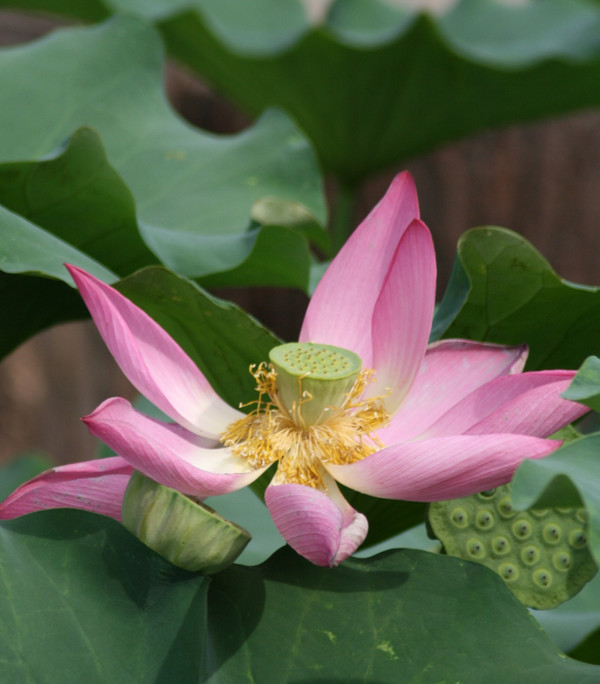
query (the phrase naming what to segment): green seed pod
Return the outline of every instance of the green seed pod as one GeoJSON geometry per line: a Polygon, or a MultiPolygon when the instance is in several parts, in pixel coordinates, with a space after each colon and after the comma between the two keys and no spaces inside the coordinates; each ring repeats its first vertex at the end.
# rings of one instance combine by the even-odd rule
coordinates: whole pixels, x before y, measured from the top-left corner
{"type": "Polygon", "coordinates": [[[157,483],[139,472],[134,471],[124,495],[122,507],[122,521],[124,526],[147,546],[175,565],[189,571],[213,574],[231,565],[252,538],[247,531],[222,517],[209,507],[193,500],[177,491],[157,483]]]}
{"type": "Polygon", "coordinates": [[[471,497],[429,504],[428,525],[432,532],[442,543],[448,554],[484,564],[499,574],[514,593],[525,605],[540,609],[552,608],[574,595],[593,577],[597,570],[587,546],[586,526],[588,517],[583,509],[568,508],[535,510],[520,512],[513,510],[509,484],[471,497]]]}
{"type": "Polygon", "coordinates": [[[269,353],[269,359],[277,374],[277,390],[280,400],[296,423],[306,426],[320,424],[335,415],[344,402],[359,374],[362,364],[360,357],[351,351],[329,345],[309,343],[289,343],[273,348],[269,353]]]}

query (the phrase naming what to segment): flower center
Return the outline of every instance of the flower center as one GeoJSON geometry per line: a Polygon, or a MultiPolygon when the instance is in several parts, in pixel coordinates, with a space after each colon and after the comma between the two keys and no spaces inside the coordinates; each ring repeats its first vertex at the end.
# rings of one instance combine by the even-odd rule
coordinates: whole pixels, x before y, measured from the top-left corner
{"type": "Polygon", "coordinates": [[[350,351],[329,345],[306,343],[289,343],[273,348],[269,355],[271,363],[276,373],[276,391],[281,404],[288,412],[293,421],[299,426],[306,427],[327,422],[340,407],[356,380],[361,369],[362,362],[359,356],[350,351]]]}
{"type": "Polygon", "coordinates": [[[365,389],[375,378],[372,370],[361,370],[361,359],[353,352],[333,346],[308,343],[291,343],[274,348],[270,354],[271,365],[263,363],[250,369],[257,383],[258,401],[250,414],[230,425],[222,437],[222,442],[253,467],[260,468],[279,461],[275,482],[297,483],[324,489],[323,478],[324,464],[345,464],[358,461],[384,446],[374,433],[390,420],[381,397],[364,398],[365,389]]]}

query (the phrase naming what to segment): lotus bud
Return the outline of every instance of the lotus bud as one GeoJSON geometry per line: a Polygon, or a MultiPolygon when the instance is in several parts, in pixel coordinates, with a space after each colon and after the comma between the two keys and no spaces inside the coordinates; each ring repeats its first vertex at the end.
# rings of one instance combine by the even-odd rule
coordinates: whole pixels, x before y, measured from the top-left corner
{"type": "Polygon", "coordinates": [[[241,527],[223,518],[207,505],[198,502],[179,492],[156,482],[135,470],[124,494],[122,506],[122,521],[124,526],[147,546],[175,565],[188,571],[213,574],[228,567],[239,555],[250,540],[251,535],[241,527]]]}

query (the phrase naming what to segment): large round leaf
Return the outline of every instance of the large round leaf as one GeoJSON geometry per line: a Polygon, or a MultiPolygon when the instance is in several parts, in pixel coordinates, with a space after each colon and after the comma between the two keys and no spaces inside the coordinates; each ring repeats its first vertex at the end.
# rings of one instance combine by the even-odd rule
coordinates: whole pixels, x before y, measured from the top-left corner
{"type": "Polygon", "coordinates": [[[349,682],[528,682],[598,682],[599,668],[564,658],[494,574],[477,565],[420,551],[391,551],[370,559],[354,559],[333,570],[313,566],[286,547],[255,569],[235,565],[211,579],[175,569],[137,541],[115,521],[75,510],[40,512],[0,526],[0,569],[4,584],[0,597],[0,658],[3,679],[15,684],[34,681],[43,684],[167,681],[188,682],[272,682],[278,684],[304,681],[349,682]]]}
{"type": "Polygon", "coordinates": [[[528,369],[555,368],[577,368],[588,355],[595,352],[600,334],[600,289],[572,283],[561,279],[542,256],[527,240],[509,230],[493,227],[470,230],[459,239],[455,264],[447,290],[434,318],[432,337],[463,338],[515,345],[526,343],[530,346],[528,369]]]}
{"type": "Polygon", "coordinates": [[[598,105],[600,93],[594,86],[600,76],[600,8],[590,0],[535,0],[515,6],[490,0],[462,0],[441,16],[424,15],[377,0],[337,0],[321,24],[311,24],[299,0],[109,0],[78,4],[70,0],[0,0],[0,4],[49,10],[95,19],[115,10],[139,14],[155,21],[166,38],[169,52],[201,74],[250,113],[256,114],[276,104],[290,112],[314,143],[324,166],[349,182],[360,180],[370,173],[447,141],[482,129],[598,105]]]}
{"type": "MultiPolygon", "coordinates": [[[[316,224],[325,222],[325,209],[319,173],[309,144],[289,118],[280,112],[269,111],[251,128],[236,136],[213,136],[194,129],[179,118],[168,105],[162,86],[163,50],[156,32],[139,19],[120,17],[94,28],[65,29],[33,44],[0,50],[0,128],[11,133],[0,138],[0,162],[37,162],[61,145],[79,126],[92,126],[101,134],[108,160],[101,160],[105,170],[99,186],[106,195],[123,180],[132,192],[141,236],[158,260],[181,274],[193,277],[222,273],[219,284],[227,283],[227,271],[236,270],[235,285],[244,280],[239,268],[252,258],[251,282],[255,284],[262,265],[275,258],[288,260],[278,269],[268,268],[267,284],[308,285],[308,261],[300,259],[300,275],[290,278],[295,265],[288,252],[309,253],[303,229],[307,222],[314,234],[316,224]],[[302,207],[304,218],[299,231],[293,220],[291,230],[269,228],[269,251],[260,248],[261,227],[250,229],[254,205],[269,199],[285,206],[302,207]]],[[[4,180],[14,185],[6,194],[15,196],[19,189],[36,193],[35,202],[46,210],[39,218],[56,225],[58,212],[76,211],[68,203],[77,203],[81,225],[92,208],[74,187],[71,194],[60,191],[60,171],[66,164],[72,175],[74,166],[98,182],[93,160],[104,156],[100,145],[89,154],[76,151],[72,142],[71,154],[53,164],[4,167],[4,180]],[[54,194],[57,206],[52,208],[47,198],[54,194]]],[[[132,223],[122,200],[127,187],[102,212],[123,215],[132,223]]]]}

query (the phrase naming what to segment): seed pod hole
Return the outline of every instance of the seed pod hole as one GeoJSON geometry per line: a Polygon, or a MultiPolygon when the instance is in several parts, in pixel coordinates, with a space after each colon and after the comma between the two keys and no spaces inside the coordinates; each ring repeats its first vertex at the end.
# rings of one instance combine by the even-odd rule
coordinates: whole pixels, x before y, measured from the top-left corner
{"type": "Polygon", "coordinates": [[[484,545],[479,539],[475,538],[471,538],[467,543],[467,550],[469,554],[472,558],[479,559],[483,558],[486,554],[484,545]]]}
{"type": "Polygon", "coordinates": [[[547,509],[533,509],[529,511],[532,515],[538,518],[542,518],[548,515],[549,511],[549,509],[545,508],[547,509]]]}
{"type": "Polygon", "coordinates": [[[514,564],[510,563],[504,563],[499,566],[498,571],[501,577],[507,582],[513,582],[517,580],[519,576],[519,570],[514,564]]]}
{"type": "Polygon", "coordinates": [[[511,518],[518,514],[513,510],[511,498],[507,496],[501,499],[498,503],[498,510],[501,516],[506,519],[511,518]]]}
{"type": "Polygon", "coordinates": [[[478,494],[479,499],[488,500],[494,497],[496,492],[496,488],[492,488],[494,489],[487,490],[478,494]]]}
{"type": "Polygon", "coordinates": [[[468,526],[469,522],[469,517],[465,509],[461,507],[458,507],[453,509],[451,513],[450,518],[453,524],[457,527],[462,529],[468,526]]]}
{"type": "Polygon", "coordinates": [[[540,558],[540,550],[536,546],[532,545],[528,545],[522,549],[521,554],[521,559],[525,565],[531,566],[538,562],[540,558]]]}
{"type": "Polygon", "coordinates": [[[572,530],[569,534],[569,543],[572,547],[576,549],[580,549],[585,547],[587,542],[587,537],[585,531],[579,528],[572,530]]]}
{"type": "Polygon", "coordinates": [[[500,556],[505,555],[511,551],[511,545],[507,537],[503,536],[498,536],[493,538],[492,543],[492,549],[495,554],[500,556]]]}
{"type": "Polygon", "coordinates": [[[529,538],[532,533],[532,525],[527,519],[521,518],[514,522],[512,526],[512,530],[514,535],[519,539],[523,540],[529,538]]]}
{"type": "Polygon", "coordinates": [[[493,512],[489,510],[482,510],[477,513],[476,520],[476,526],[480,529],[485,530],[489,530],[494,526],[495,518],[493,512]]]}
{"type": "Polygon", "coordinates": [[[583,523],[587,523],[589,520],[589,516],[586,510],[587,509],[582,508],[577,510],[576,517],[579,521],[583,523]]]}
{"type": "Polygon", "coordinates": [[[553,557],[553,564],[556,569],[560,571],[566,571],[570,569],[572,565],[573,561],[571,554],[567,551],[561,551],[555,553],[553,557]]]}
{"type": "Polygon", "coordinates": [[[548,588],[552,583],[552,575],[549,570],[544,568],[540,568],[533,573],[533,580],[538,587],[544,588],[548,588]]]}
{"type": "Polygon", "coordinates": [[[557,544],[560,540],[562,536],[562,532],[560,527],[553,523],[548,523],[544,528],[542,533],[544,540],[547,544],[557,544]]]}

